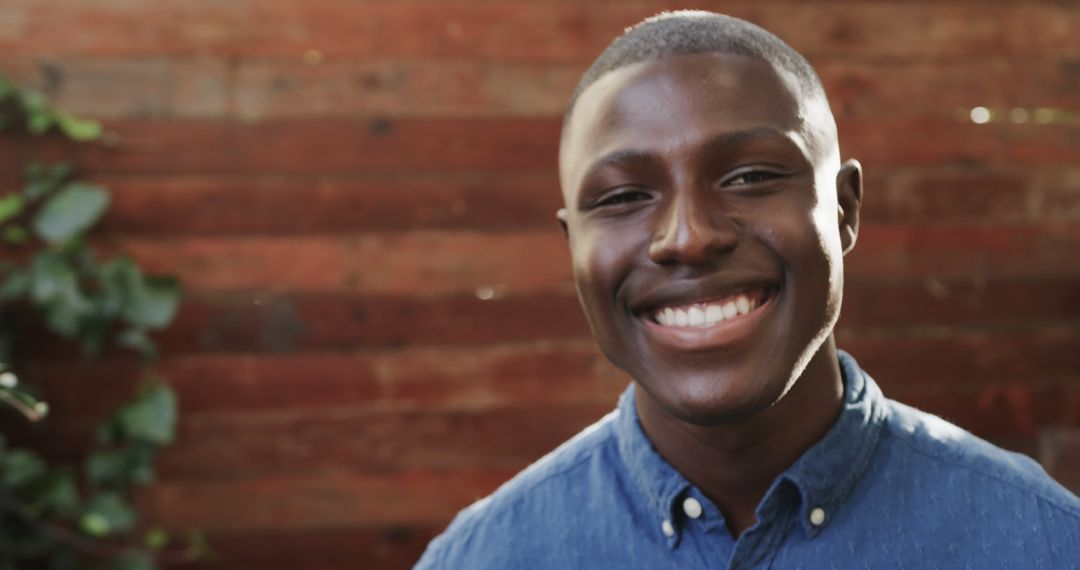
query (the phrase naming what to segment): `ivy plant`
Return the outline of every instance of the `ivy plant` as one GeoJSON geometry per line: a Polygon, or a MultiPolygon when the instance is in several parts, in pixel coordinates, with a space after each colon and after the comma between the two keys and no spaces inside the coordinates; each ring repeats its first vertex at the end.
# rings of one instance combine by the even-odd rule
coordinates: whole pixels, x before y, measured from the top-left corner
{"type": "MultiPolygon", "coordinates": [[[[77,344],[85,355],[95,356],[115,346],[141,361],[143,384],[134,399],[119,406],[97,429],[96,442],[80,466],[51,461],[34,450],[11,445],[0,432],[0,570],[95,568],[114,570],[149,570],[161,563],[198,559],[206,549],[198,535],[179,540],[160,529],[144,525],[132,500],[133,491],[154,481],[154,459],[159,450],[173,441],[177,422],[177,399],[173,390],[152,370],[158,352],[150,333],[168,326],[176,314],[182,291],[176,277],[149,275],[128,255],[99,256],[87,236],[109,208],[110,194],[104,187],[79,180],[70,164],[26,163],[21,187],[0,191],[0,321],[0,416],[2,421],[48,421],[47,396],[19,371],[16,340],[35,327],[77,344]]],[[[26,141],[40,136],[63,137],[76,144],[99,144],[104,134],[101,124],[55,109],[41,93],[18,87],[0,74],[0,134],[26,141]]],[[[93,389],[70,378],[69,390],[93,389]]]]}

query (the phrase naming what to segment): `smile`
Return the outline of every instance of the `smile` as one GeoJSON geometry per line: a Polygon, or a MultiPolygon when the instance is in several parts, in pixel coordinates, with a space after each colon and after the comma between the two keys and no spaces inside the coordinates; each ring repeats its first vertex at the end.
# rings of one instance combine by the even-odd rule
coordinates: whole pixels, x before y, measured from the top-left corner
{"type": "Polygon", "coordinates": [[[664,307],[657,310],[652,314],[653,321],[667,327],[708,327],[724,321],[730,320],[755,310],[763,301],[767,300],[767,289],[754,292],[742,293],[726,298],[711,301],[664,307]]]}
{"type": "Polygon", "coordinates": [[[666,304],[641,315],[641,319],[652,337],[663,345],[679,350],[701,350],[712,349],[743,341],[749,337],[772,303],[778,291],[777,287],[767,286],[742,291],[723,297],[677,304],[666,304]]]}

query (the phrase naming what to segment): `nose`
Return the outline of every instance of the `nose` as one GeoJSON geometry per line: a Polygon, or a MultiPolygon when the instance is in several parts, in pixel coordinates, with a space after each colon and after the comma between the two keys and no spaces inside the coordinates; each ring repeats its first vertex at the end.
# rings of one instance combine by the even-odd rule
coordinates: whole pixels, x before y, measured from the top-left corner
{"type": "Polygon", "coordinates": [[[739,234],[737,225],[723,210],[719,204],[709,204],[706,200],[685,194],[672,199],[670,206],[661,213],[649,247],[649,258],[659,265],[679,265],[698,266],[706,264],[717,256],[733,249],[738,242],[739,234]]]}

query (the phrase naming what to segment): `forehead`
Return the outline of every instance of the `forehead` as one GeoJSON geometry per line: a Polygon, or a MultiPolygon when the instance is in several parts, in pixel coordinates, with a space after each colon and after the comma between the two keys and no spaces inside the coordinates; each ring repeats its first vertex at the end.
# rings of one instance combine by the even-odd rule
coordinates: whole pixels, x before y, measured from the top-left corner
{"type": "Polygon", "coordinates": [[[565,128],[560,154],[560,174],[565,192],[574,187],[576,179],[593,159],[616,151],[629,149],[660,154],[665,154],[727,132],[766,128],[784,133],[809,156],[813,151],[807,118],[811,105],[801,94],[798,79],[763,60],[734,54],[705,53],[669,57],[631,65],[608,73],[582,93],[565,128]]]}

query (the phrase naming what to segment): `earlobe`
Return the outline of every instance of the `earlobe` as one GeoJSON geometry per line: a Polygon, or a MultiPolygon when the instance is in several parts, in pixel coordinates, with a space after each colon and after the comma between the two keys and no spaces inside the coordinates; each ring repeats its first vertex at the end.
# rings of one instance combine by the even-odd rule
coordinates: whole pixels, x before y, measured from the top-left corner
{"type": "Polygon", "coordinates": [[[843,163],[837,175],[836,185],[837,191],[838,217],[839,231],[843,254],[847,255],[854,247],[857,240],[859,225],[859,216],[863,193],[863,181],[861,165],[856,159],[849,159],[843,163]]]}
{"type": "Polygon", "coordinates": [[[566,208],[561,208],[556,212],[556,216],[565,236],[568,237],[568,226],[567,222],[568,214],[566,208]]]}

